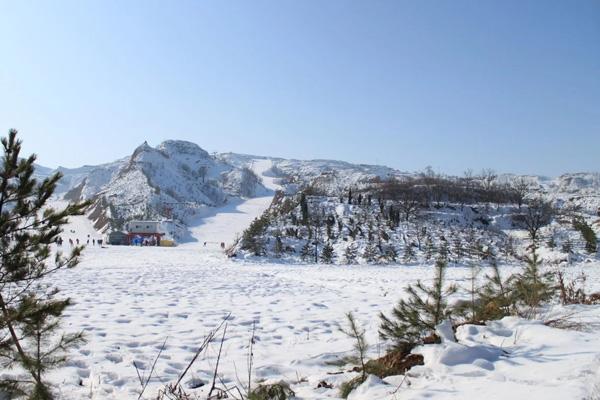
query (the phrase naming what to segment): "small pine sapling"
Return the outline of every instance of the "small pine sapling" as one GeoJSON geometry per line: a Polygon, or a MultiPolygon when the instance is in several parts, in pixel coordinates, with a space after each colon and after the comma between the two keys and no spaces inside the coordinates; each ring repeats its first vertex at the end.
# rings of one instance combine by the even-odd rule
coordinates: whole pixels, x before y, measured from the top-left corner
{"type": "Polygon", "coordinates": [[[525,265],[523,270],[520,274],[516,276],[514,283],[514,288],[518,301],[521,305],[526,307],[525,316],[530,317],[534,315],[536,310],[544,303],[550,300],[556,293],[557,289],[551,271],[543,272],[541,269],[541,264],[537,254],[535,246],[531,246],[530,254],[525,257],[525,265]]]}
{"type": "Polygon", "coordinates": [[[323,247],[321,251],[320,259],[322,263],[329,264],[333,263],[335,254],[333,246],[328,241],[323,247]]]}
{"type": "Polygon", "coordinates": [[[436,326],[444,320],[450,318],[453,314],[453,309],[448,306],[447,298],[458,290],[455,285],[445,285],[445,273],[447,266],[446,261],[441,259],[436,262],[434,281],[432,287],[427,287],[420,280],[414,285],[408,285],[405,289],[409,296],[407,300],[402,299],[392,311],[392,315],[388,318],[385,314],[380,313],[381,322],[379,332],[381,337],[385,340],[391,340],[395,348],[404,349],[407,345],[412,345],[420,343],[424,337],[435,333],[436,326]]]}
{"type": "Polygon", "coordinates": [[[368,347],[365,337],[365,330],[359,327],[352,313],[348,312],[346,315],[348,325],[347,329],[340,326],[340,331],[354,340],[354,349],[356,353],[356,356],[360,364],[361,375],[347,382],[345,382],[341,385],[340,392],[341,397],[347,398],[351,391],[353,390],[366,380],[367,374],[365,366],[366,364],[366,354],[368,347]]]}
{"type": "Polygon", "coordinates": [[[357,247],[355,243],[350,243],[352,244],[348,245],[344,251],[344,262],[347,264],[355,264],[357,260],[358,251],[357,247]]]}

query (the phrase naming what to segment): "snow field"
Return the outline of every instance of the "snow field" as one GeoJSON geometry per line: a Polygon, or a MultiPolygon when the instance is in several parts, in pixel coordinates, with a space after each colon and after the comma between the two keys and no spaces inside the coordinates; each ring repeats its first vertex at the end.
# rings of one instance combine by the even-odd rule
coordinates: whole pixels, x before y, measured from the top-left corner
{"type": "MultiPolygon", "coordinates": [[[[164,346],[144,398],[152,399],[160,387],[177,379],[208,332],[218,326],[226,315],[230,314],[219,371],[227,385],[246,386],[248,346],[254,324],[256,328],[253,382],[286,380],[301,400],[337,398],[339,385],[357,375],[348,365],[340,367],[340,360],[352,353],[353,342],[338,330],[338,324],[345,323],[344,313],[351,311],[366,330],[370,359],[383,355],[385,348],[378,338],[379,312],[389,313],[403,293],[404,286],[417,280],[431,281],[432,265],[394,266],[370,265],[299,265],[237,262],[225,258],[216,242],[230,242],[271,203],[272,193],[268,192],[263,197],[230,203],[221,208],[207,210],[190,230],[190,241],[175,248],[137,247],[87,247],[80,266],[73,270],[59,272],[51,280],[76,302],[66,311],[64,326],[65,331],[85,330],[88,342],[73,351],[67,365],[51,374],[62,399],[136,399],[140,388],[136,367],[142,376],[148,376],[155,358],[164,346]],[[334,389],[316,388],[321,380],[333,384],[334,389]],[[203,241],[212,242],[204,248],[203,241]]],[[[549,309],[543,318],[574,313],[572,318],[584,323],[585,331],[579,332],[549,328],[535,321],[508,318],[482,326],[462,326],[457,332],[458,344],[448,339],[441,344],[415,349],[425,356],[425,365],[413,368],[406,377],[370,378],[349,396],[351,400],[394,399],[583,399],[591,395],[595,382],[600,382],[600,306],[559,307],[549,309]]],[[[215,340],[192,367],[183,382],[192,394],[205,395],[210,387],[219,344],[215,340]]],[[[569,274],[575,277],[583,268],[588,275],[587,291],[600,291],[600,263],[596,261],[569,268],[569,274]]],[[[272,160],[255,160],[252,167],[269,192],[280,188],[268,174],[272,160]]],[[[72,218],[70,227],[81,240],[95,233],[85,217],[72,218]]],[[[467,287],[471,272],[468,268],[450,267],[447,274],[448,280],[467,287]]],[[[501,266],[505,274],[516,271],[516,266],[501,266]]]]}
{"type": "MultiPolygon", "coordinates": [[[[139,384],[133,362],[146,376],[165,339],[166,346],[156,365],[155,376],[148,388],[148,399],[164,383],[175,380],[188,363],[207,332],[218,325],[226,314],[231,313],[220,369],[227,383],[245,382],[248,347],[252,326],[256,322],[255,379],[287,380],[301,399],[336,398],[337,389],[314,389],[321,380],[338,385],[355,373],[329,374],[350,369],[332,365],[351,352],[353,342],[338,331],[338,323],[344,323],[344,313],[352,311],[367,331],[371,358],[384,352],[377,336],[378,312],[389,312],[399,298],[405,285],[418,279],[431,280],[432,267],[286,265],[266,264],[257,265],[230,261],[214,251],[188,246],[176,248],[141,248],[129,247],[87,248],[81,265],[74,270],[59,272],[54,281],[77,303],[66,312],[65,330],[85,330],[89,342],[73,352],[69,365],[57,372],[52,381],[60,382],[61,398],[79,399],[85,396],[100,399],[126,399],[136,397],[139,384]],[[296,384],[303,377],[307,382],[296,384]]],[[[549,328],[534,322],[509,319],[484,327],[463,327],[458,334],[461,343],[447,343],[422,349],[427,364],[409,373],[410,388],[391,395],[398,377],[385,379],[392,384],[373,384],[361,398],[357,392],[352,399],[398,398],[478,398],[477,394],[500,399],[509,389],[515,398],[570,398],[569,393],[582,393],[599,365],[599,332],[573,332],[549,328]],[[509,357],[499,353],[499,348],[509,352],[509,357]]],[[[210,382],[218,348],[216,341],[191,369],[185,381],[210,382]]],[[[466,285],[470,271],[465,268],[449,268],[448,278],[466,285]]],[[[577,317],[600,323],[599,307],[583,307],[577,317]]],[[[600,265],[586,266],[590,273],[589,286],[600,290],[600,265]]],[[[206,387],[189,391],[201,394],[206,387]]]]}

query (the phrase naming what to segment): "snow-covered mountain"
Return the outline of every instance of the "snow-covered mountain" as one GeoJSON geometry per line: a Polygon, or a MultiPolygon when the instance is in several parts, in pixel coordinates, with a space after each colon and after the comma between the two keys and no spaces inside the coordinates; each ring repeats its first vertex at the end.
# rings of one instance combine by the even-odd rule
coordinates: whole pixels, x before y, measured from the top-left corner
{"type": "Polygon", "coordinates": [[[233,165],[251,167],[254,160],[267,159],[272,162],[272,167],[269,172],[285,190],[289,194],[295,193],[301,188],[309,185],[318,190],[329,194],[336,195],[350,187],[360,188],[378,179],[382,180],[387,178],[409,176],[410,174],[385,166],[361,164],[354,164],[342,161],[332,160],[306,160],[286,159],[274,157],[267,157],[229,153],[222,153],[217,157],[233,165]]]}
{"type": "MultiPolygon", "coordinates": [[[[94,207],[89,217],[95,221],[97,229],[117,228],[125,221],[132,218],[147,218],[174,217],[184,221],[191,211],[200,207],[212,207],[224,204],[231,198],[243,197],[248,198],[269,193],[253,170],[255,164],[265,160],[270,162],[271,168],[262,175],[271,178],[289,194],[295,194],[301,189],[309,187],[322,194],[336,197],[350,188],[361,190],[375,182],[391,178],[403,179],[418,175],[383,166],[359,164],[330,160],[299,160],[231,153],[210,154],[194,143],[177,140],[168,140],[155,147],[144,143],[135,149],[130,156],[103,165],[52,169],[37,165],[36,175],[43,177],[57,171],[64,174],[56,193],[67,200],[94,199],[94,207]]],[[[527,180],[531,193],[541,193],[553,200],[578,206],[590,214],[596,213],[600,204],[600,173],[574,173],[552,178],[506,174],[496,177],[497,182],[508,184],[516,179],[527,180]]]]}
{"type": "MultiPolygon", "coordinates": [[[[95,166],[86,166],[74,169],[58,168],[55,172],[61,172],[63,177],[57,191],[60,196],[72,201],[88,199],[94,199],[94,206],[89,216],[96,224],[96,229],[117,228],[125,221],[132,218],[148,218],[173,217],[184,220],[192,209],[207,206],[217,206],[223,204],[231,197],[250,197],[266,191],[257,176],[247,168],[232,165],[210,154],[194,143],[183,141],[168,140],[154,148],[145,143],[136,148],[130,157],[124,158],[111,163],[95,166]]],[[[47,168],[39,169],[45,174],[49,173],[47,168]]]]}

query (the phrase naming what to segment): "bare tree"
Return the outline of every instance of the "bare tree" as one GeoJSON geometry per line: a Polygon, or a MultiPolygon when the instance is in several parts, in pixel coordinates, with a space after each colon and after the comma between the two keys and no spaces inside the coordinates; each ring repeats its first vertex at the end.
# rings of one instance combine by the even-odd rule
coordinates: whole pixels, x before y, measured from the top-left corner
{"type": "Polygon", "coordinates": [[[404,221],[408,223],[408,222],[417,217],[418,211],[420,207],[420,203],[416,195],[409,192],[406,192],[401,195],[401,199],[398,203],[398,208],[402,216],[404,221]]]}
{"type": "Polygon", "coordinates": [[[198,169],[198,174],[200,178],[201,178],[203,183],[205,183],[205,180],[208,173],[208,167],[204,165],[198,169]]]}
{"type": "Polygon", "coordinates": [[[518,205],[520,210],[525,200],[525,197],[530,193],[531,187],[530,183],[523,177],[519,177],[512,181],[511,188],[514,198],[518,205]]]}
{"type": "Polygon", "coordinates": [[[539,238],[539,232],[542,227],[550,223],[551,219],[554,214],[554,211],[550,203],[547,202],[540,198],[535,198],[528,203],[527,209],[524,215],[523,221],[531,239],[535,247],[539,238]]]}
{"type": "Polygon", "coordinates": [[[492,169],[487,168],[489,169],[483,169],[480,176],[481,182],[483,186],[484,190],[488,191],[492,189],[497,178],[497,176],[496,172],[492,169]]]}

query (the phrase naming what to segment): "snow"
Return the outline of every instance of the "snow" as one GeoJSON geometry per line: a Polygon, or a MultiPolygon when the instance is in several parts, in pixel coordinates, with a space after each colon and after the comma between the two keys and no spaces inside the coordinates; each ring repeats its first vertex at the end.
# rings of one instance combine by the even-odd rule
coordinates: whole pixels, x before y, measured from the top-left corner
{"type": "MultiPolygon", "coordinates": [[[[186,367],[206,334],[230,314],[219,370],[226,383],[244,386],[249,341],[254,324],[256,328],[253,382],[285,380],[301,400],[337,398],[340,384],[356,376],[350,365],[340,366],[340,361],[353,353],[353,341],[338,330],[349,310],[366,332],[370,359],[382,355],[385,348],[378,338],[379,312],[388,313],[404,294],[403,287],[418,280],[431,282],[432,265],[299,265],[241,262],[227,259],[216,243],[230,244],[243,229],[269,206],[274,191],[280,188],[278,179],[271,174],[273,160],[260,158],[250,162],[251,167],[262,179],[265,190],[259,198],[233,200],[218,208],[203,208],[191,227],[188,241],[175,248],[147,247],[87,246],[79,267],[55,274],[52,282],[76,303],[66,313],[63,327],[67,331],[84,330],[88,342],[73,350],[67,365],[50,374],[61,399],[136,399],[140,386],[135,366],[147,377],[156,356],[165,343],[144,398],[154,398],[158,389],[168,382],[173,382],[186,367]],[[334,385],[334,389],[316,388],[321,380],[334,385]]],[[[541,319],[570,314],[587,329],[580,331],[551,328],[538,321],[511,317],[482,326],[463,325],[453,334],[446,323],[438,328],[443,343],[419,347],[413,351],[424,355],[425,365],[413,368],[405,375],[381,379],[371,376],[350,395],[350,400],[399,399],[577,399],[592,398],[594,387],[600,385],[600,306],[555,306],[541,319]]],[[[214,342],[191,368],[184,381],[191,394],[205,395],[210,382],[217,357],[218,343],[214,342]]],[[[600,262],[596,260],[568,267],[573,276],[585,269],[588,291],[600,291],[600,262]]],[[[99,235],[86,217],[74,217],[63,236],[83,239],[99,235]]],[[[468,267],[451,267],[446,278],[460,285],[468,284],[471,271],[468,267]]],[[[516,267],[503,265],[504,273],[514,272],[516,267]]]]}
{"type": "MultiPolygon", "coordinates": [[[[242,386],[246,371],[248,347],[253,323],[256,327],[253,380],[288,381],[300,399],[337,398],[339,385],[357,375],[350,366],[338,367],[337,362],[352,353],[353,341],[337,330],[349,310],[366,330],[370,359],[381,355],[384,349],[377,336],[379,311],[389,312],[400,297],[406,284],[431,280],[431,266],[347,266],[256,264],[228,260],[216,246],[202,247],[204,237],[228,242],[268,205],[269,195],[229,205],[206,217],[205,222],[190,229],[196,240],[174,248],[138,247],[87,247],[80,267],[60,272],[53,280],[76,303],[67,311],[64,328],[69,331],[83,329],[89,342],[72,352],[68,365],[50,374],[63,399],[135,399],[140,386],[134,364],[147,376],[154,359],[166,341],[145,397],[151,399],[163,384],[174,381],[187,365],[204,336],[231,312],[220,368],[224,381],[242,386]],[[316,388],[321,380],[333,384],[334,389],[316,388]]],[[[577,399],[589,395],[598,377],[600,365],[600,334],[598,329],[579,332],[550,328],[536,321],[506,318],[483,326],[464,325],[457,330],[455,343],[447,326],[440,327],[444,341],[438,345],[424,346],[415,350],[425,356],[425,365],[413,368],[406,377],[370,378],[350,395],[351,400],[383,399],[455,399],[480,398],[577,399]]],[[[218,349],[215,341],[192,367],[184,382],[191,388],[211,381],[218,349]]],[[[579,306],[575,308],[556,307],[554,314],[578,312],[577,318],[592,324],[600,324],[600,308],[596,306],[579,306]]],[[[572,267],[574,273],[584,268],[589,275],[588,289],[600,290],[600,262],[572,267]]],[[[460,284],[467,283],[470,272],[468,268],[455,267],[448,270],[448,278],[460,284]]],[[[82,235],[94,232],[87,219],[79,217],[72,220],[71,229],[82,235]]],[[[268,160],[254,163],[255,172],[264,174],[270,164],[268,160]]],[[[200,396],[207,393],[207,386],[203,386],[189,391],[200,396]]],[[[264,179],[265,188],[277,189],[275,182],[264,179]]]]}
{"type": "MultiPolygon", "coordinates": [[[[241,235],[242,231],[247,228],[254,218],[262,214],[270,206],[275,190],[282,188],[275,182],[275,178],[265,174],[272,167],[272,160],[258,160],[252,163],[252,169],[262,180],[265,188],[260,197],[248,199],[232,199],[223,207],[205,207],[196,213],[196,218],[190,224],[188,241],[192,243],[196,242],[207,243],[207,249],[217,249],[222,241],[227,246],[232,244],[238,235],[241,235]]],[[[189,243],[182,245],[190,247],[189,243]]]]}

